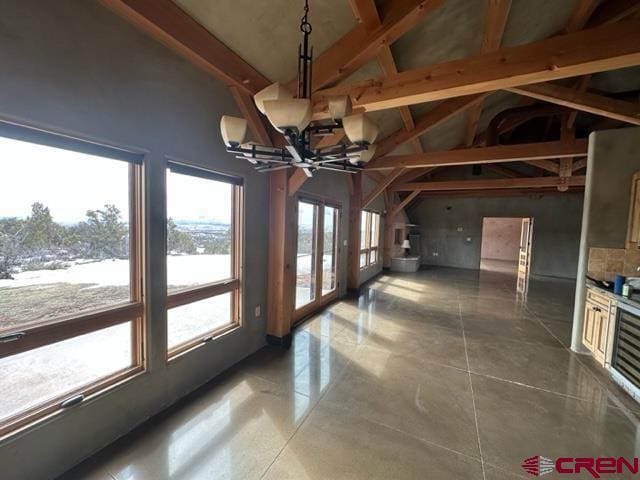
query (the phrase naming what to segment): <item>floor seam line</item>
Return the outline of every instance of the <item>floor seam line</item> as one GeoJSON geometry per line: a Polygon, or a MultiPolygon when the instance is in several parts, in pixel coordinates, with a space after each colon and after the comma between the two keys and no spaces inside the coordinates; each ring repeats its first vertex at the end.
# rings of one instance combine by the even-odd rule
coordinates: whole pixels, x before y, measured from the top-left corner
{"type": "Polygon", "coordinates": [[[465,354],[467,365],[467,372],[471,394],[471,395],[477,438],[483,480],[486,480],[485,466],[481,443],[479,428],[478,417],[472,380],[471,375],[471,371],[468,352],[464,323],[462,316],[462,309],[459,297],[459,293],[457,293],[458,307],[458,314],[461,325],[465,354]]]}

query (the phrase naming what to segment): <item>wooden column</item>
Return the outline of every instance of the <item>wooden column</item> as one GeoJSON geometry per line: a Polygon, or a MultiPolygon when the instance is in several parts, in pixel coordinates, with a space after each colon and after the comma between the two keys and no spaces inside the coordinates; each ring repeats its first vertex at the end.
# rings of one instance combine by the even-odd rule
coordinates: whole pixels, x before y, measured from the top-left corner
{"type": "Polygon", "coordinates": [[[363,174],[360,172],[353,175],[353,190],[350,196],[349,217],[348,257],[347,266],[347,289],[351,291],[358,290],[359,286],[360,274],[359,260],[360,256],[360,229],[362,201],[362,178],[363,174]]]}
{"type": "MultiPolygon", "coordinates": [[[[389,215],[391,208],[391,204],[386,210],[386,215],[384,221],[384,234],[383,255],[382,259],[383,263],[383,268],[387,269],[391,267],[392,248],[394,241],[394,218],[389,215]]],[[[392,205],[393,201],[390,202],[392,205]]]]}
{"type": "Polygon", "coordinates": [[[293,307],[294,269],[293,260],[295,245],[295,198],[288,195],[289,174],[288,170],[281,170],[270,173],[269,212],[269,247],[268,260],[267,341],[271,344],[288,348],[291,343],[291,330],[293,307]]]}

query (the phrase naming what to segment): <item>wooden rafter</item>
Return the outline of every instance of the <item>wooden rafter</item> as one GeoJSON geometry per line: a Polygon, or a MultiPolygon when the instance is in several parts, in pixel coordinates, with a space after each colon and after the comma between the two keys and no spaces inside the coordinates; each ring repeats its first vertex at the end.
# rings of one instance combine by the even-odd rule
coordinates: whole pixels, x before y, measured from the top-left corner
{"type": "Polygon", "coordinates": [[[373,160],[366,165],[367,170],[404,167],[409,168],[496,163],[519,161],[527,161],[554,158],[585,156],[587,153],[588,141],[583,139],[570,142],[559,141],[511,145],[502,145],[479,148],[472,148],[430,152],[420,154],[389,156],[373,160]]]}
{"type": "Polygon", "coordinates": [[[588,159],[584,158],[583,159],[579,159],[574,161],[572,167],[572,171],[575,172],[587,167],[587,160],[588,159]]]}
{"type": "MultiPolygon", "coordinates": [[[[511,6],[511,0],[488,0],[486,13],[484,30],[480,53],[487,53],[498,49],[500,46],[511,6]]],[[[477,126],[482,110],[482,102],[478,102],[467,111],[464,144],[469,147],[473,144],[477,131],[477,126]]]]}
{"type": "Polygon", "coordinates": [[[537,84],[527,85],[509,88],[507,90],[514,93],[578,110],[640,126],[640,104],[615,99],[550,83],[539,83],[537,84]]]}
{"type": "Polygon", "coordinates": [[[560,192],[556,187],[546,188],[523,188],[501,189],[469,190],[437,191],[425,191],[420,193],[417,199],[425,198],[442,197],[453,198],[451,197],[462,198],[466,198],[471,197],[475,198],[482,197],[509,197],[520,196],[539,197],[547,195],[572,194],[582,194],[584,191],[584,187],[579,186],[577,187],[571,187],[565,192],[560,192]]]}
{"type": "Polygon", "coordinates": [[[362,202],[362,208],[366,208],[395,180],[404,172],[404,168],[397,168],[393,170],[379,183],[366,195],[362,202]]]}
{"type": "Polygon", "coordinates": [[[256,107],[252,97],[244,91],[235,86],[230,86],[229,89],[239,109],[246,120],[255,140],[263,145],[273,146],[273,142],[263,121],[263,119],[256,107]]]}
{"type": "Polygon", "coordinates": [[[330,88],[316,92],[315,98],[319,101],[325,100],[328,96],[344,94],[351,95],[354,105],[368,111],[384,109],[507,88],[633,66],[640,65],[640,21],[631,20],[555,37],[525,45],[500,49],[494,52],[400,73],[394,76],[378,78],[345,86],[330,88]]]}
{"type": "Polygon", "coordinates": [[[109,8],[122,17],[134,24],[141,30],[180,54],[196,65],[228,85],[233,85],[249,94],[253,94],[270,84],[271,82],[209,32],[171,0],[99,0],[101,4],[109,8]]]}
{"type": "MultiPolygon", "coordinates": [[[[394,75],[398,73],[397,67],[394,60],[390,48],[387,46],[382,47],[377,56],[378,62],[382,70],[385,75],[394,75]]],[[[405,131],[413,131],[415,128],[415,122],[410,109],[406,106],[403,106],[398,109],[403,122],[405,131]]],[[[411,138],[411,140],[415,153],[422,153],[423,151],[422,145],[418,136],[411,138]]]]}
{"type": "Polygon", "coordinates": [[[640,12],[640,0],[608,0],[601,4],[587,22],[586,27],[589,28],[610,23],[614,23],[637,13],[640,12]]]}
{"type": "Polygon", "coordinates": [[[362,24],[368,31],[374,30],[380,26],[380,19],[377,8],[373,0],[349,0],[353,12],[358,22],[362,24]]]}
{"type": "Polygon", "coordinates": [[[540,159],[538,160],[528,160],[524,162],[531,165],[543,170],[553,173],[557,175],[559,172],[559,165],[558,163],[548,159],[540,159]]]}
{"type": "Polygon", "coordinates": [[[585,176],[573,176],[568,178],[554,177],[503,178],[499,179],[465,180],[417,182],[402,184],[392,187],[391,191],[442,191],[496,189],[557,187],[562,185],[573,186],[585,186],[585,176]]]}
{"type": "Polygon", "coordinates": [[[391,220],[403,209],[414,199],[417,197],[421,190],[417,190],[412,192],[406,197],[398,204],[393,207],[389,213],[388,217],[389,221],[391,220]]]}
{"type": "Polygon", "coordinates": [[[291,196],[295,195],[309,177],[306,174],[302,168],[296,168],[293,173],[289,176],[288,181],[288,195],[291,196]]]}
{"type": "Polygon", "coordinates": [[[412,140],[418,138],[429,130],[443,123],[455,115],[477,103],[481,102],[485,95],[481,94],[456,98],[442,102],[419,118],[415,123],[415,128],[410,131],[403,129],[397,131],[381,141],[377,144],[376,153],[376,157],[381,157],[391,152],[396,148],[404,143],[412,140]]]}
{"type": "Polygon", "coordinates": [[[334,131],[334,133],[327,135],[323,137],[315,144],[314,148],[320,149],[336,145],[345,137],[345,133],[343,129],[339,129],[334,131]]]}
{"type": "Polygon", "coordinates": [[[312,82],[313,88],[321,88],[335,83],[342,79],[346,78],[375,57],[382,46],[392,44],[400,37],[442,4],[445,0],[398,0],[390,2],[390,9],[382,14],[380,26],[370,31],[365,23],[360,23],[330,47],[314,61],[312,82]]]}

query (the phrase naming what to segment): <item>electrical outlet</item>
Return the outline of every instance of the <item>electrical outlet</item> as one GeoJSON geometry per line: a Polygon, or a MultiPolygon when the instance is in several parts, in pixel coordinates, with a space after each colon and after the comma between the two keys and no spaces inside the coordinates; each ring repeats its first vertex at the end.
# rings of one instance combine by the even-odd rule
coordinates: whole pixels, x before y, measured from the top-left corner
{"type": "Polygon", "coordinates": [[[261,306],[259,305],[258,304],[255,308],[255,317],[260,317],[261,313],[261,306]]]}
{"type": "Polygon", "coordinates": [[[463,231],[463,227],[462,226],[458,226],[457,229],[458,232],[462,232],[463,231]]]}
{"type": "Polygon", "coordinates": [[[348,240],[345,239],[343,242],[343,246],[347,247],[348,245],[348,240]]]}
{"type": "Polygon", "coordinates": [[[438,257],[438,252],[434,252],[431,254],[435,257],[438,257]]]}

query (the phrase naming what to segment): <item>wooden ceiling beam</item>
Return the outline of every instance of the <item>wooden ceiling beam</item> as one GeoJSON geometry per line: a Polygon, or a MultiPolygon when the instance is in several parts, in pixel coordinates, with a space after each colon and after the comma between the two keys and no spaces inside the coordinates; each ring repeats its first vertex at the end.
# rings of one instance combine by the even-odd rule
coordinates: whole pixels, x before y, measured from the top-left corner
{"type": "Polygon", "coordinates": [[[288,196],[292,196],[296,194],[309,177],[306,174],[302,168],[296,168],[293,172],[288,178],[288,196]]]}
{"type": "MultiPolygon", "coordinates": [[[[485,18],[484,30],[480,53],[487,53],[495,50],[499,48],[501,43],[512,2],[511,0],[488,0],[485,18]]],[[[467,112],[464,141],[465,146],[471,146],[474,142],[477,131],[478,124],[482,110],[482,102],[479,102],[471,107],[467,112]]]]}
{"type": "Polygon", "coordinates": [[[635,125],[640,125],[640,104],[615,99],[550,83],[539,83],[535,84],[513,87],[505,90],[514,93],[585,112],[629,123],[635,125]]]}
{"type": "MultiPolygon", "coordinates": [[[[378,62],[384,74],[388,76],[397,74],[398,72],[396,64],[394,60],[389,46],[383,46],[377,56],[378,62]]],[[[403,122],[405,131],[413,131],[415,128],[415,122],[410,109],[407,106],[403,106],[398,109],[403,122]]],[[[419,137],[413,137],[411,140],[415,153],[422,153],[423,149],[419,137]]]]}
{"type": "Polygon", "coordinates": [[[412,192],[406,197],[398,204],[394,205],[394,206],[391,210],[388,215],[388,219],[391,220],[412,201],[420,194],[420,189],[412,192]]]}
{"type": "Polygon", "coordinates": [[[598,0],[577,0],[573,11],[565,27],[564,31],[567,33],[578,31],[583,29],[594,12],[599,2],[598,0]]]}
{"type": "Polygon", "coordinates": [[[420,182],[413,182],[399,185],[392,188],[391,191],[442,191],[465,190],[505,189],[518,188],[534,188],[557,187],[562,185],[573,186],[585,186],[585,176],[573,176],[568,178],[554,177],[538,177],[516,178],[489,179],[475,180],[464,180],[420,182]]]}
{"type": "Polygon", "coordinates": [[[343,129],[336,129],[332,134],[324,136],[318,140],[314,147],[314,148],[319,149],[325,148],[336,145],[345,137],[345,133],[343,129]]]}
{"type": "Polygon", "coordinates": [[[547,195],[572,194],[582,194],[584,191],[584,187],[571,187],[565,192],[561,192],[556,188],[524,188],[502,189],[472,190],[435,191],[429,191],[421,192],[417,199],[444,197],[459,198],[476,197],[505,197],[524,196],[537,197],[547,195]]]}
{"type": "Polygon", "coordinates": [[[234,85],[228,87],[243,117],[247,120],[248,126],[255,140],[262,145],[273,146],[274,144],[261,115],[257,109],[253,100],[253,97],[234,85]]]}
{"type": "Polygon", "coordinates": [[[640,20],[627,20],[619,23],[554,37],[525,45],[505,48],[493,52],[408,71],[393,76],[373,79],[344,86],[329,88],[316,92],[314,99],[321,102],[334,95],[351,95],[354,106],[370,111],[385,109],[502,89],[633,66],[640,65],[640,20]]]}
{"type": "MultiPolygon", "coordinates": [[[[380,25],[372,30],[368,30],[366,23],[359,23],[350,31],[314,60],[312,76],[312,84],[314,89],[320,88],[334,84],[350,75],[375,57],[382,46],[392,44],[401,36],[443,4],[445,0],[397,0],[390,3],[390,8],[382,16],[380,25]]],[[[295,81],[289,83],[294,86],[295,81]]]]}
{"type": "Polygon", "coordinates": [[[429,130],[441,124],[462,111],[483,100],[486,95],[481,94],[456,98],[442,102],[419,118],[415,123],[415,128],[412,130],[399,130],[377,143],[375,157],[381,157],[391,152],[404,143],[412,140],[418,138],[429,130]]]}
{"type": "Polygon", "coordinates": [[[363,200],[362,204],[362,208],[366,208],[395,180],[404,172],[404,168],[398,168],[393,170],[388,174],[367,194],[363,200]]]}
{"type": "Polygon", "coordinates": [[[232,85],[249,94],[253,94],[270,84],[271,82],[209,32],[171,0],[98,0],[102,4],[133,24],[141,30],[183,56],[198,67],[230,86],[232,85]]]}
{"type": "Polygon", "coordinates": [[[544,159],[583,156],[587,155],[588,142],[584,139],[568,142],[558,141],[512,145],[502,145],[479,148],[470,148],[431,152],[420,154],[389,156],[370,161],[365,167],[365,171],[399,167],[410,168],[497,163],[520,161],[527,161],[544,159]]]}
{"type": "Polygon", "coordinates": [[[362,24],[369,32],[379,27],[381,23],[377,8],[374,0],[349,0],[350,5],[358,23],[362,24]]]}
{"type": "Polygon", "coordinates": [[[549,159],[541,159],[537,160],[528,160],[523,162],[531,165],[543,170],[548,171],[557,175],[559,174],[559,164],[549,159]]]}

